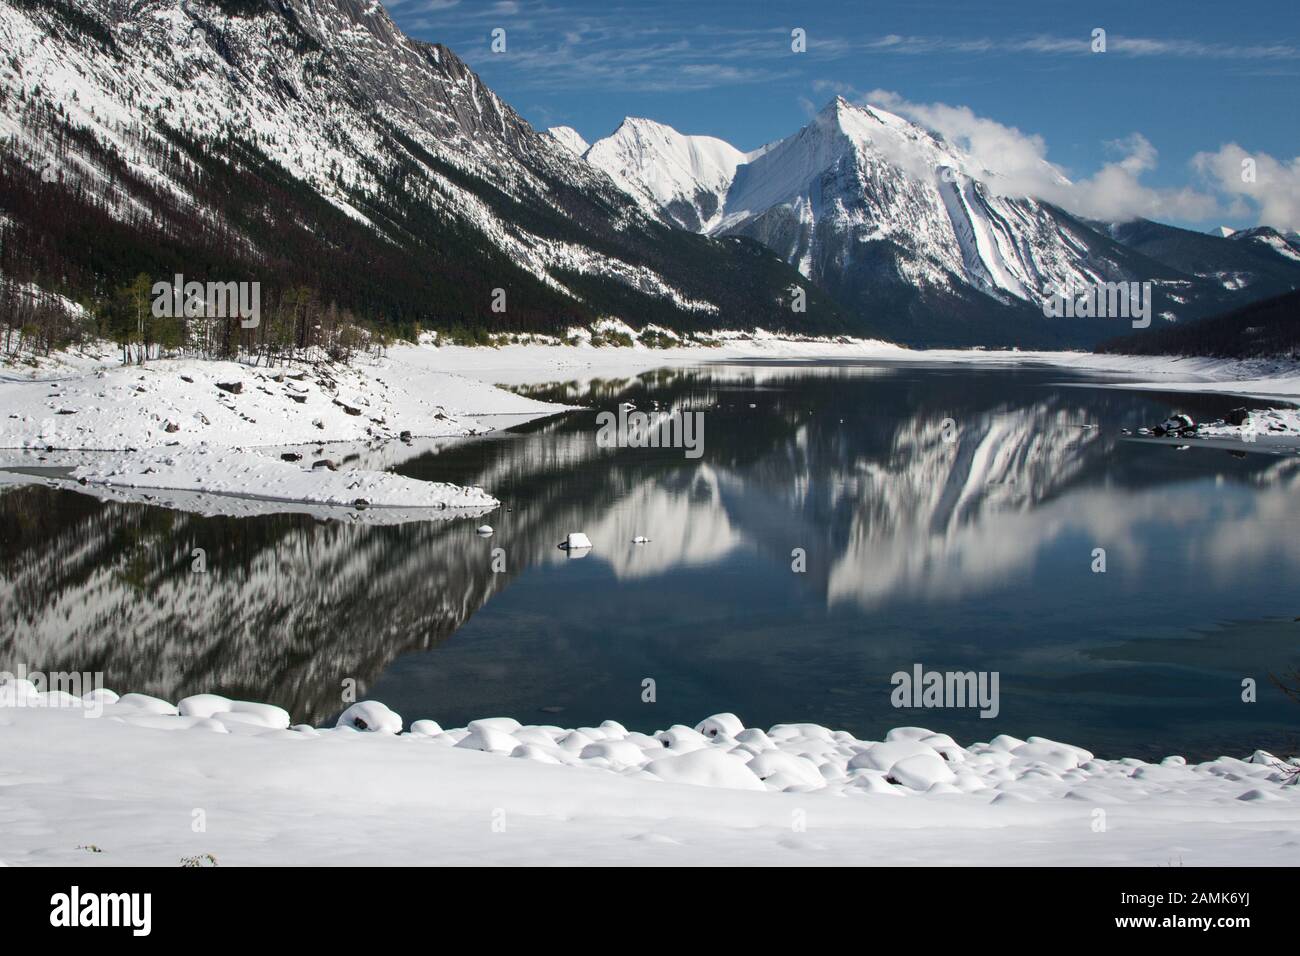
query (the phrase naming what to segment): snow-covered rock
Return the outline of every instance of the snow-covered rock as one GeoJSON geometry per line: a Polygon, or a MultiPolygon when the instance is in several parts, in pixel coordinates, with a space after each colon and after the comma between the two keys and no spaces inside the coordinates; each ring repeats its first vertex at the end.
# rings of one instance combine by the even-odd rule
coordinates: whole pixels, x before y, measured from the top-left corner
{"type": "Polygon", "coordinates": [[[386,734],[399,734],[402,729],[402,718],[382,703],[375,701],[361,701],[348,707],[337,719],[336,727],[371,733],[386,734]]]}
{"type": "Polygon", "coordinates": [[[648,772],[668,782],[732,789],[764,790],[764,785],[742,760],[732,755],[713,749],[698,749],[690,752],[663,757],[649,762],[645,767],[648,772]]]}
{"type": "Polygon", "coordinates": [[[181,716],[217,719],[223,723],[227,720],[273,729],[288,729],[291,721],[290,715],[283,709],[269,704],[231,700],[220,695],[202,694],[185,698],[178,702],[177,708],[181,716]]]}

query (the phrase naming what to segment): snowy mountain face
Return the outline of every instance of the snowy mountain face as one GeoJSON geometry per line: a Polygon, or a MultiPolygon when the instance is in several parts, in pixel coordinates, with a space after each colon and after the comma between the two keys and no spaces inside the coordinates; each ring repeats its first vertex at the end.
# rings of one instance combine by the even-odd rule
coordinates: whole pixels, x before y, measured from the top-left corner
{"type": "Polygon", "coordinates": [[[635,199],[649,215],[661,215],[678,226],[696,232],[709,232],[718,224],[725,198],[738,166],[748,161],[748,156],[722,140],[711,137],[684,135],[665,125],[646,119],[628,118],[612,135],[598,141],[585,154],[589,162],[606,173],[635,199]]]}
{"type": "Polygon", "coordinates": [[[547,132],[575,155],[581,157],[586,153],[590,146],[582,136],[573,128],[565,126],[548,128],[547,132]]]}
{"type": "Polygon", "coordinates": [[[680,328],[714,328],[740,324],[842,332],[843,320],[825,297],[811,298],[807,313],[793,316],[781,296],[799,277],[778,259],[748,245],[674,231],[642,212],[609,178],[551,135],[536,132],[447,48],[408,39],[373,0],[0,0],[0,148],[5,154],[0,213],[0,271],[16,279],[55,285],[75,299],[94,298],[144,272],[219,280],[260,278],[283,287],[307,287],[322,298],[399,325],[477,325],[553,331],[608,315],[680,328]],[[492,310],[496,288],[508,292],[504,314],[492,310]]]}
{"type": "Polygon", "coordinates": [[[1225,226],[1221,226],[1210,231],[1210,235],[1225,238],[1231,238],[1241,241],[1257,243],[1290,260],[1300,261],[1300,233],[1284,233],[1267,226],[1238,230],[1225,226]]]}
{"type": "MultiPolygon", "coordinates": [[[[837,97],[801,131],[754,154],[724,153],[736,166],[715,166],[711,178],[682,175],[681,141],[692,140],[658,124],[629,120],[614,136],[596,143],[587,154],[646,209],[656,201],[665,216],[681,225],[719,235],[746,235],[768,246],[859,318],[902,340],[926,344],[1079,345],[1128,332],[1128,322],[1117,319],[1046,320],[1043,308],[1058,294],[1078,293],[1104,282],[1152,282],[1153,315],[1166,322],[1198,317],[1231,305],[1229,294],[1260,279],[1256,272],[1211,268],[1190,272],[1125,243],[1102,224],[1087,223],[1050,204],[1008,194],[993,175],[943,138],[882,109],[855,106],[837,97]],[[720,205],[712,215],[673,215],[691,189],[720,205]]],[[[1262,281],[1253,298],[1280,290],[1262,281]]]]}
{"type": "Polygon", "coordinates": [[[1269,227],[1258,227],[1250,229],[1240,230],[1231,234],[1231,238],[1240,241],[1255,243],[1291,261],[1300,262],[1300,235],[1292,233],[1285,235],[1269,227]]]}

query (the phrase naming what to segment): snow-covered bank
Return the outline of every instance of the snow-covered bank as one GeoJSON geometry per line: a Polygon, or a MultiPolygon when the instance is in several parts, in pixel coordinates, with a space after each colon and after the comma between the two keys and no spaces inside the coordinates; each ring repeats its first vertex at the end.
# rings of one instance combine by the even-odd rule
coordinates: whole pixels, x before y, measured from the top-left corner
{"type": "Polygon", "coordinates": [[[1270,437],[1300,438],[1300,408],[1252,410],[1246,412],[1244,420],[1237,424],[1226,422],[1218,422],[1200,425],[1197,430],[1199,437],[1216,438],[1234,438],[1248,443],[1270,437]]]}
{"type": "Polygon", "coordinates": [[[328,468],[305,458],[302,462],[277,460],[249,450],[201,448],[156,453],[111,455],[74,469],[70,477],[78,482],[121,488],[201,492],[274,501],[307,503],[358,508],[467,508],[479,510],[496,508],[498,502],[480,488],[464,488],[446,483],[422,481],[385,472],[338,470],[330,459],[328,468]]]}
{"type": "Polygon", "coordinates": [[[174,865],[184,856],[212,853],[221,865],[353,863],[956,864],[960,863],[1188,865],[1282,864],[1300,820],[1300,790],[1289,764],[1263,753],[1190,765],[1176,756],[1157,762],[1097,759],[1083,749],[1046,740],[1000,737],[964,748],[940,733],[904,726],[873,742],[811,724],[786,724],[762,732],[726,714],[652,734],[632,732],[613,722],[575,730],[490,718],[450,732],[421,720],[400,736],[401,719],[373,701],[353,706],[333,729],[289,728],[290,715],[277,708],[202,695],[173,704],[152,698],[99,692],[82,708],[72,697],[12,681],[0,695],[0,758],[8,784],[0,815],[5,836],[0,858],[11,864],[174,865]]]}
{"type": "Polygon", "coordinates": [[[403,355],[422,351],[416,347],[400,347],[381,360],[360,359],[351,365],[317,363],[281,368],[253,367],[233,362],[162,360],[139,366],[90,367],[63,378],[0,382],[0,447],[121,450],[163,446],[272,446],[303,443],[391,439],[406,434],[413,437],[465,436],[484,430],[472,417],[474,413],[542,415],[563,410],[473,380],[407,362],[403,355]]]}
{"type": "Polygon", "coordinates": [[[1152,390],[1217,392],[1261,398],[1300,398],[1300,363],[1284,360],[1238,360],[1178,357],[1106,355],[1083,352],[956,350],[915,350],[877,340],[790,340],[759,332],[753,336],[720,338],[715,346],[690,345],[667,348],[624,348],[575,345],[515,344],[495,348],[454,346],[428,347],[418,354],[421,368],[451,371],[486,382],[515,386],[614,376],[631,376],[663,366],[717,362],[771,361],[873,361],[891,363],[947,363],[984,366],[1037,365],[1126,377],[1126,381],[1103,382],[1105,386],[1152,390]]]}
{"type": "Polygon", "coordinates": [[[1232,411],[1226,419],[1198,423],[1180,412],[1153,427],[1139,427],[1136,438],[1126,428],[1123,433],[1132,441],[1156,442],[1185,450],[1194,446],[1226,449],[1240,456],[1249,452],[1287,456],[1300,453],[1300,408],[1248,409],[1241,407],[1232,411]]]}
{"type": "Polygon", "coordinates": [[[419,361],[426,349],[400,345],[382,358],[360,357],[351,365],[320,362],[265,369],[227,361],[159,360],[140,366],[121,366],[114,352],[79,352],[39,366],[31,378],[0,380],[0,449],[15,449],[0,456],[2,472],[0,484],[62,479],[50,469],[71,466],[72,488],[120,500],[142,500],[206,514],[244,515],[291,511],[338,518],[330,509],[367,510],[369,524],[439,518],[431,509],[452,509],[477,516],[495,508],[498,502],[482,490],[407,479],[381,471],[429,446],[426,442],[459,438],[563,411],[564,407],[528,399],[484,382],[429,368],[419,361]],[[312,461],[343,456],[323,446],[349,444],[348,459],[359,459],[350,470],[311,469],[312,461]],[[117,452],[109,456],[85,454],[96,450],[117,452]],[[147,494],[145,490],[169,492],[163,497],[147,494]]]}

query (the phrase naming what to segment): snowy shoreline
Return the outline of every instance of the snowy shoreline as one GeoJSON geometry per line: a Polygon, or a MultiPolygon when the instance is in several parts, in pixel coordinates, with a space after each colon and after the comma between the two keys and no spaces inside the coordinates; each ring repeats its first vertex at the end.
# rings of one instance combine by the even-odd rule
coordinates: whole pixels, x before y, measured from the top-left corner
{"type": "Polygon", "coordinates": [[[898,727],[876,742],[809,723],[749,729],[729,713],[645,735],[608,720],[596,727],[564,728],[490,717],[446,732],[431,720],[413,721],[403,734],[403,719],[375,701],[353,705],[328,729],[295,724],[282,708],[203,694],[171,702],[98,690],[78,698],[13,679],[0,688],[0,750],[14,811],[27,823],[7,833],[0,859],[11,865],[174,865],[181,856],[210,853],[223,865],[351,863],[668,863],[921,864],[978,862],[985,853],[1019,849],[1015,864],[1131,865],[1276,864],[1300,821],[1296,765],[1261,752],[1191,764],[1174,755],[1154,764],[1133,758],[1104,760],[1068,743],[1003,735],[967,747],[922,727],[898,727]],[[206,826],[190,826],[200,811],[206,826]]]}
{"type": "Polygon", "coordinates": [[[139,366],[121,366],[109,356],[68,355],[52,362],[42,378],[0,381],[0,403],[7,411],[0,424],[0,483],[8,485],[44,480],[87,494],[107,490],[122,500],[157,500],[151,492],[170,492],[167,502],[183,510],[230,515],[290,511],[384,523],[439,519],[448,509],[478,516],[496,508],[499,502],[481,489],[411,479],[384,472],[403,456],[361,453],[372,467],[336,466],[325,446],[345,444],[370,449],[396,447],[417,455],[427,440],[455,440],[494,430],[489,418],[507,418],[513,423],[564,412],[566,407],[535,401],[493,386],[421,365],[428,349],[398,346],[393,357],[360,359],[351,366],[320,362],[269,368],[226,362],[166,359],[139,366]],[[69,476],[41,474],[66,463],[74,469],[69,476]]]}
{"type": "MultiPolygon", "coordinates": [[[[1300,401],[1300,368],[1297,364],[1040,352],[918,351],[874,340],[790,340],[763,333],[714,333],[709,343],[652,348],[641,345],[634,330],[617,323],[608,330],[632,340],[632,347],[595,347],[578,335],[575,344],[551,340],[473,347],[419,343],[394,346],[383,358],[365,357],[348,366],[310,361],[276,368],[182,359],[161,359],[143,366],[117,365],[116,352],[103,348],[54,356],[26,378],[0,377],[0,402],[9,412],[0,422],[0,484],[41,481],[40,471],[74,455],[74,490],[126,500],[155,501],[152,492],[169,491],[168,504],[185,510],[236,515],[288,510],[319,515],[381,523],[438,518],[437,511],[459,508],[480,515],[498,504],[486,491],[431,485],[358,467],[339,475],[275,460],[294,449],[305,459],[328,455],[324,446],[344,443],[366,448],[407,447],[420,440],[454,440],[490,432],[496,419],[517,423],[569,411],[570,407],[527,399],[508,388],[641,374],[658,368],[719,362],[825,362],[938,363],[985,367],[1032,365],[1124,377],[1095,383],[1103,387],[1218,393],[1300,401]]],[[[1243,447],[1287,453],[1296,445],[1295,415],[1286,413],[1286,432],[1243,447]]],[[[381,469],[394,466],[403,456],[364,454],[381,469]]],[[[1241,436],[1206,432],[1206,437],[1233,442],[1241,436]]]]}
{"type": "Polygon", "coordinates": [[[1129,356],[1081,352],[961,350],[955,349],[916,350],[878,340],[792,340],[762,332],[743,336],[738,333],[720,333],[715,344],[656,348],[524,343],[488,347],[446,346],[428,348],[421,362],[427,367],[508,387],[588,380],[612,375],[633,376],[662,367],[715,362],[784,361],[870,361],[905,364],[948,364],[995,367],[1027,365],[1122,376],[1127,380],[1096,382],[1101,387],[1221,393],[1254,398],[1300,401],[1300,363],[1287,360],[1239,360],[1168,356],[1129,356]]]}
{"type": "Polygon", "coordinates": [[[335,471],[333,466],[319,469],[242,450],[203,448],[166,454],[114,455],[74,469],[70,477],[77,482],[123,488],[205,493],[269,501],[283,501],[357,508],[410,508],[495,509],[500,503],[480,488],[416,480],[389,473],[358,470],[335,471]]]}

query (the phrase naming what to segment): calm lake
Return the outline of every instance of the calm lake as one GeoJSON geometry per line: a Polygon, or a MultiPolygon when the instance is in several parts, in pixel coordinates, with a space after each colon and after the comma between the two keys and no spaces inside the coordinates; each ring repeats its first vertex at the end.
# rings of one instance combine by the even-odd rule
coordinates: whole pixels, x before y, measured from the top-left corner
{"type": "Polygon", "coordinates": [[[528,394],[586,408],[419,455],[394,469],[411,477],[485,486],[503,505],[487,518],[375,526],[289,515],[218,519],[33,485],[0,491],[0,667],[105,672],[105,686],[175,698],[204,691],[281,704],[300,722],[324,722],[340,711],[345,680],[412,720],[431,717],[449,728],[486,715],[574,727],[610,718],[646,732],[732,710],[749,726],[809,720],[876,740],[893,726],[924,725],[968,743],[1000,734],[1053,736],[1110,757],[1294,751],[1300,712],[1269,680],[1300,662],[1300,458],[1137,440],[1121,434],[1183,410],[1198,420],[1222,416],[1242,399],[1115,390],[1060,370],[849,363],[809,365],[773,363],[679,367],[634,378],[529,389],[528,394]],[[598,448],[596,414],[625,402],[704,411],[703,456],[689,459],[681,449],[598,448]],[[890,676],[920,664],[925,670],[998,672],[999,715],[983,720],[976,709],[895,709],[890,676]],[[595,543],[586,557],[569,556],[556,545],[575,530],[595,543]],[[191,573],[191,549],[206,549],[207,573],[191,573]],[[1258,701],[1241,700],[1246,678],[1258,683],[1258,701]],[[1093,572],[1097,548],[1105,550],[1106,572],[1093,572]]]}

